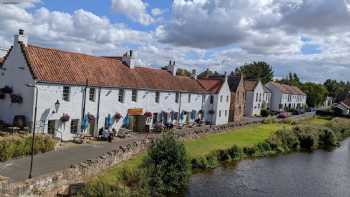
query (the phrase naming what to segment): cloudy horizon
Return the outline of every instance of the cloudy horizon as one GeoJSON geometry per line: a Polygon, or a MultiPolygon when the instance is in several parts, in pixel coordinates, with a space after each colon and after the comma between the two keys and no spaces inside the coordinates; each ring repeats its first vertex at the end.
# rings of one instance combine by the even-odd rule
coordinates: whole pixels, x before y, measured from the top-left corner
{"type": "Polygon", "coordinates": [[[21,28],[25,30],[31,44],[96,55],[119,55],[129,49],[135,50],[138,58],[138,64],[158,67],[166,65],[170,59],[176,60],[178,67],[202,71],[208,67],[219,72],[230,72],[242,64],[257,61],[265,61],[274,67],[275,77],[284,77],[290,72],[298,73],[303,81],[323,82],[329,78],[349,81],[350,69],[350,0],[230,0],[178,0],[157,2],[137,0],[110,0],[101,2],[96,0],[92,0],[88,2],[81,0],[72,1],[64,0],[0,0],[0,48],[9,48],[12,44],[14,35],[21,28]]]}

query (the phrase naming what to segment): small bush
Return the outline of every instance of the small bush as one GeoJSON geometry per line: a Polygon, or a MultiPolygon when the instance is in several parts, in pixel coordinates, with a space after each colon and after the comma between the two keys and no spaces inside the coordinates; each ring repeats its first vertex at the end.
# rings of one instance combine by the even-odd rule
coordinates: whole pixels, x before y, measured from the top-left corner
{"type": "MultiPolygon", "coordinates": [[[[32,135],[27,135],[25,136],[13,136],[2,138],[0,141],[0,161],[5,161],[14,158],[31,154],[32,135]]],[[[34,148],[34,154],[47,152],[50,151],[54,150],[56,143],[56,141],[50,137],[45,135],[36,135],[35,139],[34,148]]]]}
{"type": "Polygon", "coordinates": [[[232,147],[228,149],[228,153],[230,156],[232,160],[239,160],[241,159],[243,154],[244,154],[243,151],[244,150],[236,145],[235,145],[233,146],[232,147]]]}
{"type": "Polygon", "coordinates": [[[214,152],[208,155],[209,156],[195,158],[191,160],[191,164],[193,169],[199,169],[204,170],[209,169],[213,169],[217,167],[219,163],[217,158],[217,154],[214,152]]]}
{"type": "Polygon", "coordinates": [[[254,146],[252,147],[244,147],[243,150],[244,154],[245,154],[250,157],[256,156],[255,155],[257,151],[256,147],[254,146]]]}
{"type": "Polygon", "coordinates": [[[218,153],[218,160],[221,161],[230,161],[231,159],[231,157],[228,150],[219,150],[218,153]]]}
{"type": "Polygon", "coordinates": [[[264,156],[270,154],[270,153],[272,150],[270,144],[266,142],[261,142],[263,143],[260,143],[256,145],[256,149],[259,155],[260,156],[264,156]]]}
{"type": "Polygon", "coordinates": [[[177,193],[184,189],[188,185],[191,173],[190,163],[188,162],[186,150],[184,144],[176,140],[174,134],[168,133],[155,141],[151,146],[148,151],[148,153],[143,162],[142,167],[144,168],[148,186],[149,186],[151,196],[160,196],[168,194],[172,194],[177,193]]]}
{"type": "Polygon", "coordinates": [[[77,196],[80,197],[114,197],[116,196],[121,197],[125,197],[130,196],[130,192],[129,192],[127,187],[119,185],[114,185],[100,181],[95,181],[97,182],[90,183],[84,186],[77,196]]]}
{"type": "Polygon", "coordinates": [[[269,115],[269,111],[265,109],[262,109],[261,112],[261,116],[264,117],[268,117],[269,115]]]}
{"type": "Polygon", "coordinates": [[[314,150],[318,148],[319,142],[319,131],[317,127],[305,126],[296,126],[298,127],[294,127],[293,130],[296,134],[298,137],[300,144],[300,148],[304,149],[305,150],[314,150]]]}
{"type": "Polygon", "coordinates": [[[337,137],[333,130],[332,130],[328,128],[324,128],[320,130],[319,141],[319,145],[322,147],[329,147],[336,146],[338,143],[337,137]]]}

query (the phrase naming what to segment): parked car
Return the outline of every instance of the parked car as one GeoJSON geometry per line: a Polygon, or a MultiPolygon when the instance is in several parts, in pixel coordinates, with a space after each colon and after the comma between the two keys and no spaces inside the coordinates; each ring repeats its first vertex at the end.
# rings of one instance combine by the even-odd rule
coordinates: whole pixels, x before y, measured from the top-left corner
{"type": "Polygon", "coordinates": [[[288,118],[288,113],[286,112],[282,112],[278,114],[277,118],[284,119],[288,118]]]}

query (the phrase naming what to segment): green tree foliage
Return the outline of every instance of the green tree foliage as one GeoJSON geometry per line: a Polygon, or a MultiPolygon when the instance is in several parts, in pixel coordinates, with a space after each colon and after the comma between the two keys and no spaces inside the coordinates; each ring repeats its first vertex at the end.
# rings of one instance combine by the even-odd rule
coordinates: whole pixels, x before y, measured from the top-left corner
{"type": "Polygon", "coordinates": [[[304,84],[303,84],[301,88],[307,96],[307,105],[311,107],[315,107],[320,105],[324,102],[326,97],[328,93],[326,87],[321,84],[311,83],[313,82],[308,82],[304,84]]]}
{"type": "Polygon", "coordinates": [[[186,69],[178,68],[176,72],[176,75],[181,76],[185,76],[190,77],[191,76],[191,72],[186,69]]]}
{"type": "Polygon", "coordinates": [[[206,70],[199,74],[198,77],[199,78],[208,78],[210,77],[219,75],[220,74],[216,71],[213,71],[209,69],[206,69],[206,70]]]}
{"type": "Polygon", "coordinates": [[[339,82],[335,80],[328,79],[324,84],[324,85],[327,89],[329,93],[329,97],[330,96],[336,99],[334,100],[337,102],[338,102],[345,99],[348,95],[350,90],[350,82],[339,81],[339,82]]]}
{"type": "Polygon", "coordinates": [[[300,80],[300,79],[296,73],[294,73],[290,72],[287,77],[286,77],[279,81],[279,82],[284,84],[291,85],[299,87],[301,87],[302,83],[300,80]]]}
{"type": "Polygon", "coordinates": [[[246,64],[238,68],[237,67],[235,71],[237,74],[241,74],[243,73],[246,79],[248,79],[261,80],[263,84],[267,83],[273,79],[273,74],[274,74],[271,66],[265,62],[252,62],[254,63],[246,64]]]}
{"type": "Polygon", "coordinates": [[[173,134],[166,134],[159,139],[154,142],[151,146],[146,157],[143,162],[143,166],[145,170],[145,173],[151,196],[160,196],[177,193],[181,191],[188,185],[191,173],[190,169],[192,169],[188,160],[184,144],[180,142],[178,142],[173,134]]]}

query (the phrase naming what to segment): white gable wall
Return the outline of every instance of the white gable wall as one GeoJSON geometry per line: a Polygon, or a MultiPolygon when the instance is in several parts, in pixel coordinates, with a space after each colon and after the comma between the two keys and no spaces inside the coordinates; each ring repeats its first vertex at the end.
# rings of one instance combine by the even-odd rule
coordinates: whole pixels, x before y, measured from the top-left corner
{"type": "Polygon", "coordinates": [[[32,120],[33,112],[34,88],[30,88],[25,86],[25,84],[34,84],[34,82],[30,71],[24,56],[23,56],[21,48],[19,44],[15,43],[13,48],[7,58],[5,62],[0,70],[0,88],[3,88],[5,86],[10,86],[13,90],[13,94],[17,94],[23,97],[23,103],[11,103],[10,95],[7,94],[5,99],[0,101],[0,119],[8,123],[12,123],[14,116],[19,115],[24,115],[26,118],[29,124],[32,120]]]}
{"type": "Polygon", "coordinates": [[[264,95],[264,89],[263,84],[259,81],[254,90],[255,91],[250,91],[246,93],[246,103],[245,112],[246,116],[259,116],[261,112],[262,107],[264,102],[267,102],[266,98],[264,95]]]}
{"type": "Polygon", "coordinates": [[[230,91],[228,83],[226,79],[221,88],[219,92],[216,97],[215,104],[215,116],[214,123],[215,125],[219,125],[228,123],[229,114],[230,102],[230,91]]]}

